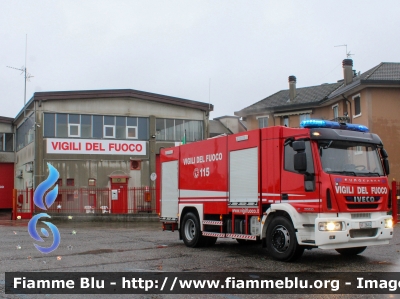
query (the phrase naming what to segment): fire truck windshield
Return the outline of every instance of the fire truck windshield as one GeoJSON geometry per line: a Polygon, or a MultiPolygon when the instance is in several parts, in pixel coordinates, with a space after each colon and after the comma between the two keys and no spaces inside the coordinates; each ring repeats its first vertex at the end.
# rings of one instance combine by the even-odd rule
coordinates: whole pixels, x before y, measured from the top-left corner
{"type": "Polygon", "coordinates": [[[379,154],[376,145],[349,141],[333,140],[320,140],[318,143],[320,156],[323,169],[326,173],[331,173],[352,176],[383,176],[384,174],[379,154]]]}

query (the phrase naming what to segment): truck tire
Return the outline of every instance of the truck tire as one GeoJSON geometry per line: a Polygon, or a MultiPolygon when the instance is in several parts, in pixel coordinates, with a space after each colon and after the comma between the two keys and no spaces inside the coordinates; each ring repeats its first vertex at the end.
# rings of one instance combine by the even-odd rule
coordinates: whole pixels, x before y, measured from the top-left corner
{"type": "Polygon", "coordinates": [[[181,231],[182,238],[184,242],[187,247],[201,247],[203,244],[204,239],[203,239],[201,234],[199,221],[197,216],[194,213],[190,212],[184,215],[182,222],[181,231]]]}
{"type": "Polygon", "coordinates": [[[271,222],[268,226],[267,231],[267,249],[270,254],[274,259],[287,262],[296,260],[301,257],[304,251],[304,247],[300,246],[297,241],[294,227],[290,220],[282,216],[276,216],[271,222]]]}
{"type": "Polygon", "coordinates": [[[363,252],[367,247],[365,246],[363,247],[359,247],[347,248],[335,249],[336,251],[342,255],[348,256],[352,256],[357,255],[363,252]]]}

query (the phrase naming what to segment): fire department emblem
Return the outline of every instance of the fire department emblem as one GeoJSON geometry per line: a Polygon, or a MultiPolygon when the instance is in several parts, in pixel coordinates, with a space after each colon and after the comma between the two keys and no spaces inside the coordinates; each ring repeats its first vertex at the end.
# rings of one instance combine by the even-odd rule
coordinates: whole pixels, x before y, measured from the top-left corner
{"type": "Polygon", "coordinates": [[[195,168],[193,174],[194,178],[198,178],[199,174],[199,169],[197,168],[195,168]]]}

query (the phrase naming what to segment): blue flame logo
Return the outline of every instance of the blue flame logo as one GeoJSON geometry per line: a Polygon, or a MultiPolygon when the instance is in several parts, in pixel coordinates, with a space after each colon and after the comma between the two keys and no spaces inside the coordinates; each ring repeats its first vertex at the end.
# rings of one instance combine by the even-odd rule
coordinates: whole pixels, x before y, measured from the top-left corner
{"type": "MultiPolygon", "coordinates": [[[[49,175],[47,179],[40,184],[37,188],[34,193],[34,204],[42,210],[46,210],[53,204],[57,197],[58,193],[58,184],[51,190],[47,193],[44,202],[43,201],[44,194],[56,183],[59,177],[59,173],[51,164],[47,163],[49,171],[49,175]]],[[[56,226],[49,222],[41,221],[48,226],[54,237],[53,244],[49,247],[44,247],[34,244],[37,249],[41,252],[46,254],[51,252],[58,248],[61,239],[60,234],[56,226]]],[[[42,217],[51,218],[47,213],[41,213],[36,215],[29,221],[28,226],[28,231],[31,237],[35,240],[41,242],[45,242],[39,235],[36,230],[38,220],[42,217]]],[[[49,237],[49,233],[45,228],[41,228],[41,232],[45,237],[49,237]]]]}

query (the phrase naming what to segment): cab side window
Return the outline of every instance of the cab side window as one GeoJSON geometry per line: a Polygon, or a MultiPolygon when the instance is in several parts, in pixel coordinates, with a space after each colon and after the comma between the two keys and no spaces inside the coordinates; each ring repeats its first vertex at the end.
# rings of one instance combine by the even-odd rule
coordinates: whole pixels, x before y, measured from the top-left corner
{"type": "MultiPolygon", "coordinates": [[[[291,172],[300,173],[294,169],[294,156],[297,152],[292,148],[292,143],[287,142],[284,149],[284,169],[291,172]]],[[[310,141],[305,141],[305,151],[307,159],[307,168],[306,172],[312,174],[314,173],[313,156],[312,158],[311,146],[310,141]]]]}

